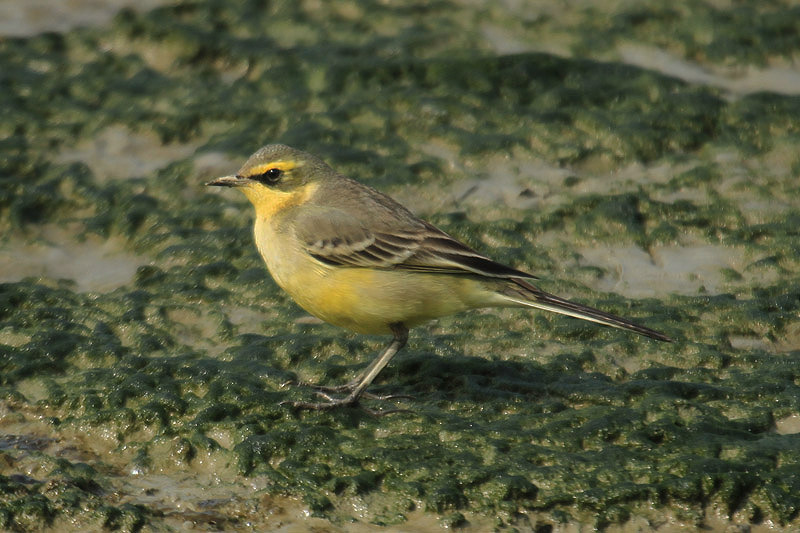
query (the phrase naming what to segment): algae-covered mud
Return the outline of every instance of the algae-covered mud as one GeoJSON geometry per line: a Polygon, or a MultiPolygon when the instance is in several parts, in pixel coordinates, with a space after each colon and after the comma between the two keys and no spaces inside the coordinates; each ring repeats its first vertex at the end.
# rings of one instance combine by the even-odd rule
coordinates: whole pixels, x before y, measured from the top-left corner
{"type": "Polygon", "coordinates": [[[790,2],[707,2],[680,0],[658,8],[635,2],[403,2],[232,2],[200,0],[151,8],[122,9],[103,16],[5,26],[0,47],[0,530],[434,531],[449,527],[477,531],[668,531],[704,527],[711,531],[796,530],[800,525],[800,94],[798,8],[790,2]],[[341,385],[361,371],[388,339],[355,335],[310,319],[272,283],[252,243],[250,205],[230,191],[208,191],[202,183],[232,171],[259,146],[279,141],[322,156],[338,169],[394,196],[425,218],[499,260],[539,275],[543,289],[638,320],[677,339],[671,345],[559,316],[518,310],[484,310],[447,318],[413,329],[408,347],[380,374],[373,391],[414,397],[367,405],[408,411],[376,419],[360,409],[296,413],[279,403],[314,398],[299,382],[341,385]]]}

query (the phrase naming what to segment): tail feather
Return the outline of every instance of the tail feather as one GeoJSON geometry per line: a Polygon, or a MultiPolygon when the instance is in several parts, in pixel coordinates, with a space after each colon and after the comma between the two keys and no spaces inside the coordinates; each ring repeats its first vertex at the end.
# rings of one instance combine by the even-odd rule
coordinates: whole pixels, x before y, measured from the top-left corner
{"type": "Polygon", "coordinates": [[[632,331],[657,340],[668,342],[674,341],[669,336],[626,319],[606,312],[570,301],[548,293],[521,279],[513,278],[514,286],[510,286],[508,291],[503,294],[512,301],[522,305],[541,309],[613,327],[632,331]]]}

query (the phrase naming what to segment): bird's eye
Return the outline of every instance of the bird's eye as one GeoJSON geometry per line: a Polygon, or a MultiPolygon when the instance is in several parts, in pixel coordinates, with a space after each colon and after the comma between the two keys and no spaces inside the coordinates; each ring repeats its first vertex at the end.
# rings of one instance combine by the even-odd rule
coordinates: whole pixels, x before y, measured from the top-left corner
{"type": "Polygon", "coordinates": [[[282,170],[278,168],[270,168],[261,174],[254,176],[253,179],[260,182],[267,184],[276,184],[280,179],[283,174],[282,170]]]}

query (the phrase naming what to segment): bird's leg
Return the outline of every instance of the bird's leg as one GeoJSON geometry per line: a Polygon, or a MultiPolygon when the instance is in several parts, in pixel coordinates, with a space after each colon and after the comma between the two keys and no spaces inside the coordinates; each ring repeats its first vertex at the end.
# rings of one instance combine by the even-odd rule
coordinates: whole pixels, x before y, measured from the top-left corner
{"type": "Polygon", "coordinates": [[[323,392],[318,393],[329,401],[317,403],[307,402],[283,402],[293,407],[302,409],[321,410],[344,406],[352,406],[357,404],[360,398],[364,394],[365,390],[389,362],[406,344],[408,337],[408,330],[403,324],[390,324],[394,337],[391,343],[376,359],[372,361],[359,378],[339,388],[333,389],[336,393],[340,388],[342,392],[350,391],[346,398],[336,399],[323,392]]]}
{"type": "MultiPolygon", "coordinates": [[[[315,389],[319,394],[327,399],[331,400],[329,394],[353,393],[369,375],[373,375],[366,383],[367,387],[381,370],[388,363],[388,359],[384,360],[385,352],[393,346],[390,345],[381,356],[374,358],[365,370],[360,374],[344,385],[332,386],[326,386],[311,384],[304,384],[311,388],[315,389]],[[375,372],[375,366],[382,365],[375,372]]],[[[387,400],[401,398],[411,398],[407,395],[380,395],[368,392],[363,389],[359,397],[376,400],[387,400]]],[[[395,355],[405,345],[405,341],[400,346],[395,349],[395,355]]],[[[392,355],[388,357],[391,359],[392,355]]],[[[407,336],[407,330],[405,334],[407,336]]]]}
{"type": "MultiPolygon", "coordinates": [[[[326,386],[307,383],[302,384],[319,391],[327,393],[349,393],[355,390],[363,379],[363,377],[371,373],[375,366],[381,360],[380,356],[373,359],[366,369],[346,384],[334,386],[326,386]]],[[[366,397],[367,392],[361,394],[366,397]]]]}

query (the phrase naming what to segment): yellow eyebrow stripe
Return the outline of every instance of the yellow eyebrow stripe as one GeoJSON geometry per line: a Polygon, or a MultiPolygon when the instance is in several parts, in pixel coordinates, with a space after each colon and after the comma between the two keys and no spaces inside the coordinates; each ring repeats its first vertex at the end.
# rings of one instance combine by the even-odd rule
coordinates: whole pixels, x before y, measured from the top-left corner
{"type": "Polygon", "coordinates": [[[275,168],[284,171],[288,171],[301,166],[296,161],[288,160],[280,160],[267,163],[261,164],[250,169],[245,177],[254,176],[262,174],[268,170],[275,168]]]}

